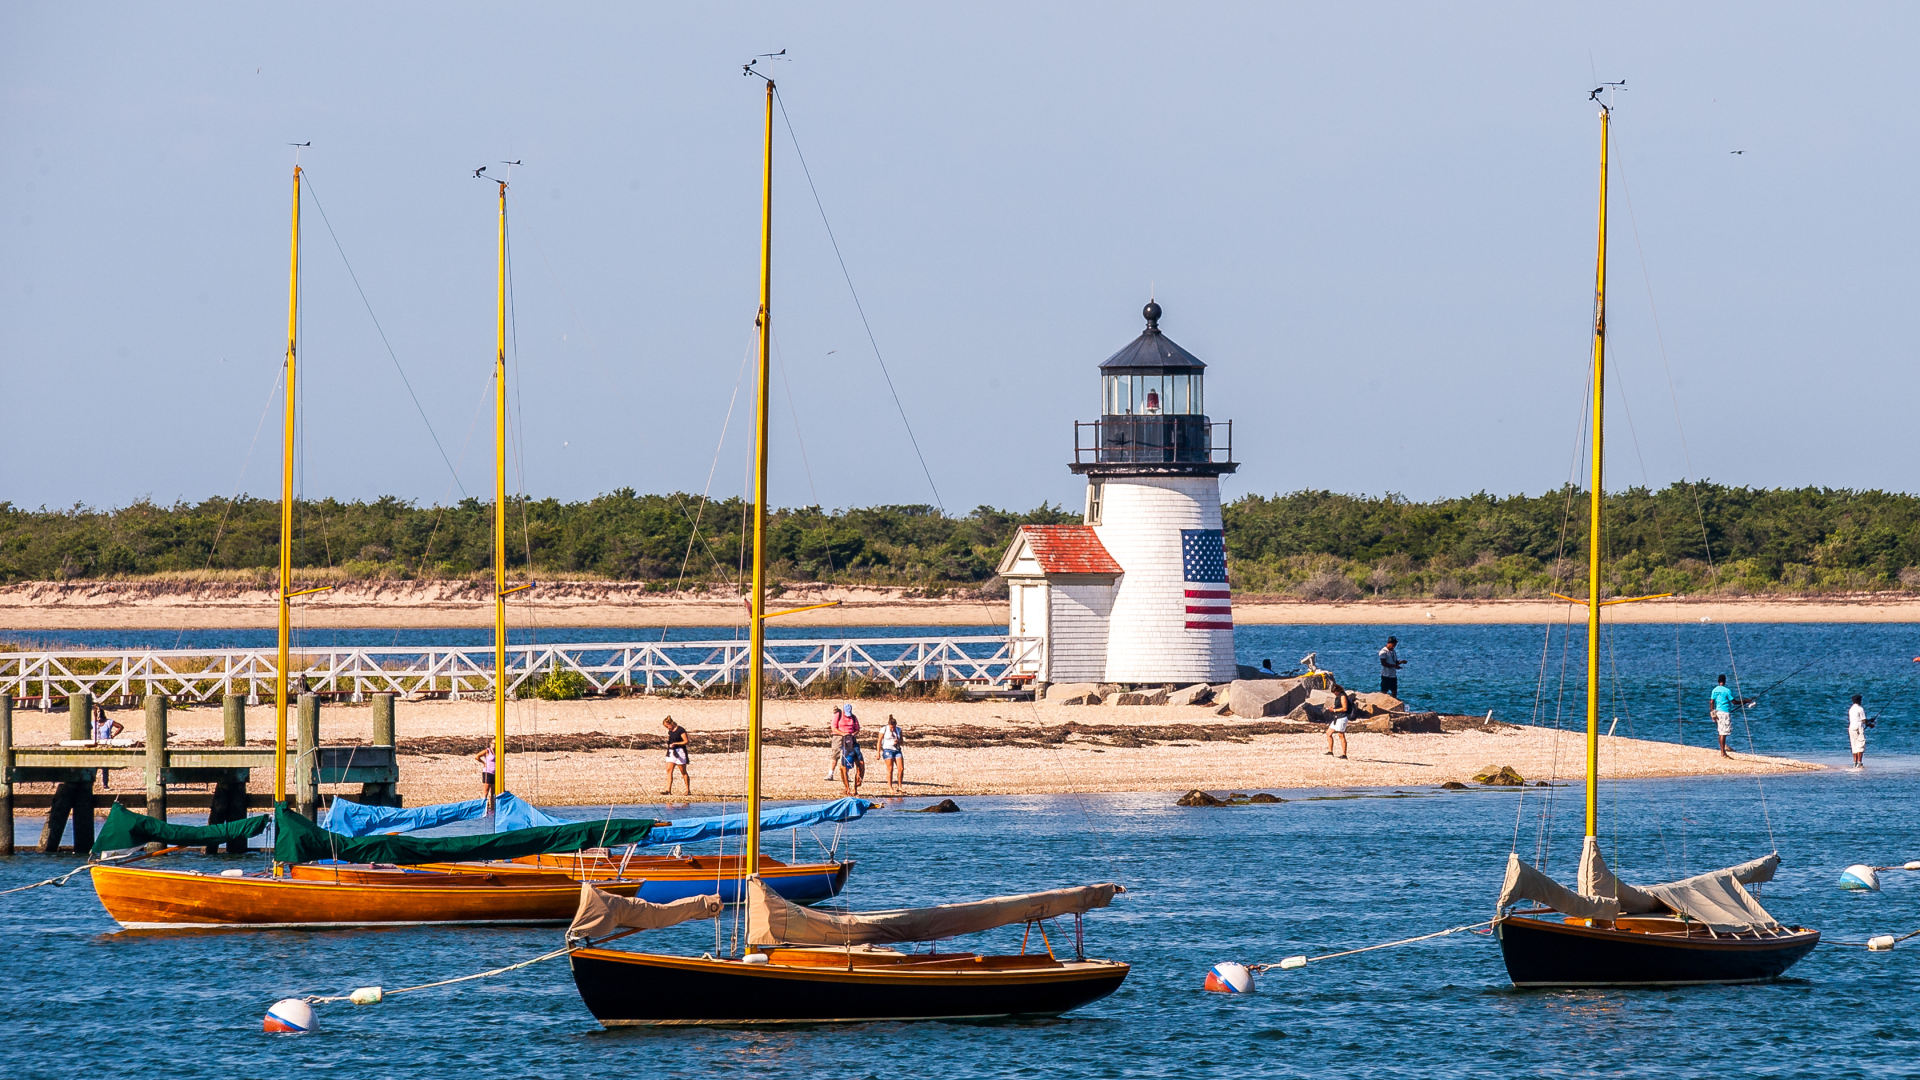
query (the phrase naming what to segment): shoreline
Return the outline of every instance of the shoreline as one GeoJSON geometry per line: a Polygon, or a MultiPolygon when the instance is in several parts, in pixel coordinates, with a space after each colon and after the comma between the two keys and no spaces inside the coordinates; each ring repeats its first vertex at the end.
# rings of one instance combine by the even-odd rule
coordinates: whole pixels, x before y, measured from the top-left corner
{"type": "MultiPolygon", "coordinates": [[[[0,587],[0,632],[129,629],[203,630],[272,628],[276,617],[272,591],[248,585],[156,581],[29,583],[0,587]]],[[[510,606],[513,622],[580,628],[741,627],[747,622],[738,595],[658,592],[625,583],[547,582],[510,606]]],[[[1542,624],[1567,619],[1569,604],[1538,599],[1299,601],[1249,593],[1233,600],[1237,625],[1465,625],[1542,624]]],[[[353,582],[300,601],[295,617],[305,628],[425,629],[484,628],[492,626],[491,603],[484,585],[462,582],[353,582]]],[[[1880,593],[1829,597],[1716,597],[1664,599],[1612,607],[1608,622],[1638,624],[1712,621],[1747,623],[1920,623],[1920,594],[1880,593]]],[[[1005,600],[920,596],[914,590],[790,585],[772,603],[776,608],[836,602],[839,606],[794,615],[782,625],[819,627],[1004,626],[1009,615],[1005,600]]]]}
{"type": "MultiPolygon", "coordinates": [[[[1278,731],[1283,723],[1221,717],[1209,706],[1076,706],[998,702],[868,701],[861,704],[868,769],[862,797],[885,798],[885,769],[872,744],[890,712],[906,731],[909,799],[1009,795],[1435,787],[1450,781],[1464,783],[1488,767],[1512,766],[1529,783],[1577,784],[1584,778],[1578,733],[1506,724],[1434,734],[1351,733],[1348,760],[1328,757],[1324,731],[1278,731]]],[[[693,735],[693,793],[670,803],[739,801],[744,790],[744,701],[640,698],[511,702],[506,781],[513,792],[539,805],[658,805],[665,772],[661,720],[669,713],[693,735]]],[[[491,705],[469,700],[397,703],[402,798],[409,807],[468,799],[481,793],[472,751],[492,733],[491,705]]],[[[769,799],[821,801],[843,795],[840,783],[823,779],[831,750],[825,728],[832,702],[782,699],[767,703],[764,794],[769,799]]],[[[1715,777],[1826,771],[1824,764],[1742,753],[1722,760],[1715,749],[1620,737],[1602,737],[1601,777],[1608,779],[1715,777]]],[[[322,707],[321,732],[324,743],[364,742],[371,737],[371,707],[336,704],[322,707]]],[[[169,741],[219,743],[223,732],[220,708],[172,709],[169,741]]],[[[67,713],[20,709],[13,714],[17,743],[51,744],[66,736],[67,713]]],[[[256,740],[270,731],[271,709],[252,708],[247,721],[256,740]]],[[[128,772],[105,793],[142,791],[136,770],[128,772]]],[[[142,715],[127,709],[118,715],[137,738],[142,715]]],[[[249,790],[269,793],[272,777],[256,772],[249,790]]],[[[351,798],[358,786],[328,787],[351,798]]]]}

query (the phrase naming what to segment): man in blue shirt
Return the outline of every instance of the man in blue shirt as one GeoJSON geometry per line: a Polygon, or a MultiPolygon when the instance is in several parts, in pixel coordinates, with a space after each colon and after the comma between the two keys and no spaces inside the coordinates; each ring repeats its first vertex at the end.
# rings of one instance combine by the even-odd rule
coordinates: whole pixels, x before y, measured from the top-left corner
{"type": "Polygon", "coordinates": [[[1723,757],[1729,757],[1727,740],[1732,731],[1731,718],[1731,709],[1735,703],[1734,695],[1726,685],[1726,675],[1721,675],[1718,679],[1718,684],[1711,693],[1710,715],[1717,727],[1720,751],[1723,757]]]}

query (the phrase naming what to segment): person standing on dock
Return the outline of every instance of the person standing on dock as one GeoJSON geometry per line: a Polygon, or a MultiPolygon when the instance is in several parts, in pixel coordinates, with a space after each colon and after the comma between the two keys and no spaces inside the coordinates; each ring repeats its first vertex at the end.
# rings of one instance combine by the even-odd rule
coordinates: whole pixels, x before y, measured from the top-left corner
{"type": "Polygon", "coordinates": [[[1390,636],[1378,654],[1381,666],[1381,692],[1398,698],[1397,676],[1399,670],[1408,663],[1397,656],[1397,637],[1390,636]]]}
{"type": "Polygon", "coordinates": [[[1864,768],[1864,754],[1866,743],[1865,733],[1868,721],[1862,702],[1862,696],[1857,694],[1852,696],[1852,702],[1848,712],[1848,732],[1852,755],[1852,768],[1864,768]]]}
{"type": "MultiPolygon", "coordinates": [[[[95,703],[91,726],[91,737],[96,744],[105,745],[124,731],[124,726],[109,716],[101,705],[95,703]]],[[[109,769],[101,768],[98,772],[100,786],[104,789],[110,788],[109,769]]]]}
{"type": "Polygon", "coordinates": [[[473,757],[480,766],[485,799],[487,804],[486,813],[492,815],[495,809],[495,799],[494,790],[496,774],[496,761],[493,744],[490,740],[485,748],[473,757]]]}
{"type": "Polygon", "coordinates": [[[1732,732],[1731,717],[1731,709],[1735,703],[1732,691],[1726,686],[1726,675],[1720,675],[1716,686],[1711,692],[1710,715],[1716,726],[1720,752],[1723,758],[1730,758],[1727,741],[1732,732]]]}
{"type": "Polygon", "coordinates": [[[670,715],[662,721],[666,731],[667,788],[660,794],[671,796],[676,768],[684,782],[687,796],[691,797],[691,784],[688,772],[690,739],[687,731],[676,722],[670,715]]]}

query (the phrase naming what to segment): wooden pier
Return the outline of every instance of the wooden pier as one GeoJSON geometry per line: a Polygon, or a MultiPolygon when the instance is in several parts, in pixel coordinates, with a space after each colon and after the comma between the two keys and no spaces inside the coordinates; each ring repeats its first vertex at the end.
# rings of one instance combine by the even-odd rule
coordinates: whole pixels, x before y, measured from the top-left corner
{"type": "MultiPolygon", "coordinates": [[[[246,746],[247,702],[241,695],[223,697],[224,746],[171,748],[167,744],[169,698],[155,693],[144,697],[146,730],[140,745],[102,745],[91,738],[92,695],[82,692],[67,697],[70,739],[58,746],[26,746],[14,744],[12,726],[13,698],[0,694],[0,856],[15,853],[15,813],[44,807],[49,811],[39,850],[56,851],[70,818],[74,827],[74,849],[82,853],[93,847],[95,811],[119,803],[165,821],[170,808],[207,807],[211,825],[238,819],[252,809],[272,806],[272,794],[247,792],[254,768],[272,772],[275,749],[246,746]],[[144,779],[144,791],[95,791],[95,779],[101,769],[138,770],[144,779]],[[15,784],[57,784],[53,793],[16,793],[15,784]],[[171,792],[179,785],[211,785],[211,792],[171,792]]],[[[361,784],[355,801],[398,807],[398,766],[394,739],[395,694],[373,694],[374,745],[324,746],[319,739],[319,697],[309,692],[298,696],[294,742],[287,748],[294,810],[314,818],[323,804],[322,785],[361,784]]]]}

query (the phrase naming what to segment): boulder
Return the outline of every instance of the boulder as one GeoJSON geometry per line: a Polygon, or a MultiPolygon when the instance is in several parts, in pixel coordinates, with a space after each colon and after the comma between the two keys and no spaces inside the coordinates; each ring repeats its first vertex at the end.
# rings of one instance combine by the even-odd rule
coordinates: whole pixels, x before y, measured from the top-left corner
{"type": "Polygon", "coordinates": [[[1165,703],[1171,705],[1202,705],[1212,700],[1212,688],[1203,682],[1168,693],[1165,703]]]}
{"type": "Polygon", "coordinates": [[[1089,683],[1056,683],[1048,686],[1044,700],[1049,703],[1063,705],[1098,704],[1102,701],[1095,684],[1089,683]]]}
{"type": "Polygon", "coordinates": [[[1287,801],[1271,794],[1262,792],[1253,794],[1248,800],[1249,803],[1260,804],[1274,804],[1287,801]]]}
{"type": "Polygon", "coordinates": [[[1415,733],[1441,733],[1443,729],[1441,717],[1436,713],[1416,713],[1405,715],[1382,715],[1366,722],[1366,730],[1375,730],[1398,734],[1415,733]]]}
{"type": "Polygon", "coordinates": [[[1176,805],[1184,807],[1214,807],[1223,805],[1222,801],[1204,791],[1196,789],[1189,792],[1177,800],[1176,805]]]}
{"type": "Polygon", "coordinates": [[[961,808],[950,798],[941,800],[939,803],[920,808],[911,812],[942,814],[961,812],[961,808]]]}
{"type": "Polygon", "coordinates": [[[1468,785],[1457,781],[1448,781],[1438,786],[1444,790],[1469,790],[1468,785]]]}
{"type": "Polygon", "coordinates": [[[1238,679],[1229,686],[1227,700],[1234,716],[1245,718],[1286,715],[1306,701],[1310,692],[1301,679],[1238,679]]]}
{"type": "Polygon", "coordinates": [[[1321,724],[1325,725],[1330,723],[1335,716],[1331,711],[1320,705],[1309,702],[1304,702],[1287,714],[1286,719],[1296,722],[1321,724]]]}
{"type": "Polygon", "coordinates": [[[1359,694],[1361,705],[1372,715],[1406,711],[1405,702],[1392,695],[1379,692],[1359,694]]]}
{"type": "Polygon", "coordinates": [[[1165,688],[1148,691],[1128,692],[1119,694],[1114,700],[1115,705],[1162,705],[1168,703],[1169,693],[1165,688]]]}
{"type": "Polygon", "coordinates": [[[1236,680],[1278,679],[1282,677],[1278,673],[1262,668],[1245,665],[1236,664],[1236,680]]]}
{"type": "Polygon", "coordinates": [[[1502,765],[1497,767],[1490,765],[1472,778],[1477,783],[1490,786],[1521,786],[1525,784],[1524,778],[1515,770],[1509,766],[1502,765]]]}

